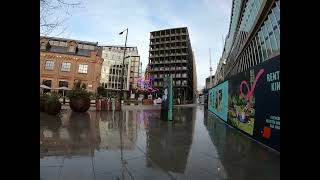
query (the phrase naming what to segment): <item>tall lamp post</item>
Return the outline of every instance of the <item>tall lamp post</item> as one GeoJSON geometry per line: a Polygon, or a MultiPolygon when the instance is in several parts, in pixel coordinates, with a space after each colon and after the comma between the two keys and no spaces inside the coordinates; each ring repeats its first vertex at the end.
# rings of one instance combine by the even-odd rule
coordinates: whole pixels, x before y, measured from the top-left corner
{"type": "Polygon", "coordinates": [[[124,77],[124,68],[125,62],[124,62],[126,58],[125,55],[126,51],[126,47],[128,32],[128,28],[125,29],[125,30],[119,33],[119,35],[122,35],[126,30],[126,37],[125,42],[124,53],[123,57],[122,70],[121,82],[120,97],[120,108],[122,111],[122,103],[123,93],[124,77]]]}

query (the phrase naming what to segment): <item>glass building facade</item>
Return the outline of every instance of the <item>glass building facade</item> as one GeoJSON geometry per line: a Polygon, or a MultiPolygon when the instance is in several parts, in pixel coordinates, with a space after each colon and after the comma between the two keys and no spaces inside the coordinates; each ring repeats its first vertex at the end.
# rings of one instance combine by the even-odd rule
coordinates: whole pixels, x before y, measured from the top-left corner
{"type": "MultiPolygon", "coordinates": [[[[223,68],[224,75],[224,79],[239,73],[248,69],[251,67],[275,57],[280,55],[280,0],[233,0],[232,10],[228,36],[226,38],[224,50],[222,57],[226,62],[223,68]]],[[[220,71],[221,69],[216,70],[220,71]]]]}

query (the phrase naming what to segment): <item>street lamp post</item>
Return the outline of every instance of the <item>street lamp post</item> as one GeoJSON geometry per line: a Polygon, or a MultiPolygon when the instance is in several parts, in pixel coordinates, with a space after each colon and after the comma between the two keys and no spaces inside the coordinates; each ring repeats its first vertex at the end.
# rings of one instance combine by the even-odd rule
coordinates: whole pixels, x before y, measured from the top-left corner
{"type": "Polygon", "coordinates": [[[123,31],[118,34],[121,35],[126,31],[126,37],[125,42],[124,53],[123,57],[122,70],[121,82],[120,97],[120,108],[122,111],[122,103],[123,93],[124,77],[124,66],[125,62],[124,62],[126,57],[125,56],[126,51],[126,47],[128,32],[128,28],[123,31]]]}

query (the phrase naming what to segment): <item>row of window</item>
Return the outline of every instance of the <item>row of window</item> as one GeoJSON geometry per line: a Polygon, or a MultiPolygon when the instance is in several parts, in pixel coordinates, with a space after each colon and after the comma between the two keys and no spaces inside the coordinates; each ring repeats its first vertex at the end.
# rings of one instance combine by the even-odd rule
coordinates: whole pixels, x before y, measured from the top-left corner
{"type": "Polygon", "coordinates": [[[187,43],[185,42],[175,42],[171,43],[165,43],[153,45],[150,45],[151,50],[155,49],[164,48],[162,49],[167,48],[173,48],[186,47],[187,45],[187,43]]]}
{"type": "MultiPolygon", "coordinates": [[[[122,50],[123,52],[124,48],[125,47],[103,47],[103,50],[111,50],[109,51],[114,50],[122,50]]],[[[135,47],[126,47],[126,51],[137,51],[137,48],[135,47]]]]}
{"type": "MultiPolygon", "coordinates": [[[[173,77],[178,77],[176,78],[182,77],[186,78],[187,77],[187,73],[179,73],[175,74],[171,74],[172,76],[173,77]]],[[[160,75],[154,74],[153,77],[158,78],[162,78],[166,76],[165,74],[158,74],[160,75]]]]}
{"type": "Polygon", "coordinates": [[[279,1],[275,1],[275,3],[272,7],[266,19],[250,43],[238,58],[236,66],[233,69],[231,73],[232,75],[243,71],[264,61],[268,59],[276,54],[280,53],[280,10],[279,1]]]}
{"type": "Polygon", "coordinates": [[[186,33],[186,29],[169,29],[171,30],[167,30],[154,32],[151,33],[151,37],[163,35],[178,34],[182,33],[186,33]]]}
{"type": "Polygon", "coordinates": [[[225,49],[227,54],[229,53],[234,37],[236,28],[238,23],[238,18],[240,11],[241,0],[234,0],[233,3],[232,14],[230,22],[229,34],[226,40],[226,42],[225,49]]]}
{"type": "MultiPolygon", "coordinates": [[[[61,71],[66,72],[70,72],[71,68],[71,62],[63,62],[61,65],[61,71]]],[[[46,60],[45,63],[45,69],[48,70],[54,70],[54,66],[55,62],[52,60],[46,60]]],[[[82,73],[87,74],[88,70],[88,65],[86,64],[79,64],[78,69],[78,73],[82,73]]]]}
{"type": "Polygon", "coordinates": [[[174,56],[160,57],[152,57],[154,58],[150,57],[151,62],[152,61],[165,61],[163,60],[168,61],[180,60],[184,60],[188,59],[188,56],[186,55],[183,55],[179,56],[174,56]]]}
{"type": "MultiPolygon", "coordinates": [[[[110,89],[121,89],[121,83],[119,82],[114,83],[116,82],[111,82],[109,83],[104,83],[104,87],[110,89]]],[[[127,89],[127,87],[126,83],[123,84],[124,88],[122,89],[127,89]]]]}
{"type": "Polygon", "coordinates": [[[150,53],[150,58],[156,57],[160,57],[173,56],[188,55],[188,53],[186,52],[181,52],[177,53],[179,52],[174,53],[170,52],[168,53],[150,53]]]}
{"type": "Polygon", "coordinates": [[[163,42],[176,41],[185,40],[187,39],[187,35],[183,35],[181,36],[177,36],[165,37],[153,39],[152,38],[151,42],[163,42]]]}
{"type": "Polygon", "coordinates": [[[150,63],[156,64],[160,64],[173,63],[187,63],[187,60],[161,60],[163,61],[159,60],[154,60],[150,63]]]}
{"type": "Polygon", "coordinates": [[[263,0],[248,0],[246,4],[243,12],[239,29],[237,32],[235,30],[236,36],[236,37],[232,46],[230,53],[229,59],[234,59],[237,54],[242,46],[243,46],[250,31],[253,27],[253,25],[255,21],[258,16],[259,10],[261,9],[263,0]]]}
{"type": "MultiPolygon", "coordinates": [[[[58,87],[69,87],[69,82],[65,80],[59,80],[58,83],[58,87]]],[[[48,86],[48,87],[52,87],[52,80],[44,79],[42,80],[42,84],[48,86]]],[[[74,82],[74,84],[79,83],[81,84],[84,89],[85,87],[86,89],[87,85],[86,83],[82,83],[81,80],[77,79],[75,79],[74,82]]],[[[44,94],[45,92],[49,92],[52,90],[44,89],[43,90],[44,94]]],[[[61,94],[63,93],[63,90],[59,90],[58,93],[61,94]]],[[[89,85],[89,87],[91,86],[92,88],[92,85],[89,85]]]]}
{"type": "Polygon", "coordinates": [[[186,36],[182,36],[182,38],[172,38],[169,40],[169,39],[167,40],[153,39],[150,41],[150,45],[153,45],[160,44],[158,45],[163,44],[168,44],[169,41],[170,43],[172,42],[187,41],[187,37],[186,36]]]}
{"type": "Polygon", "coordinates": [[[161,54],[160,55],[166,54],[181,53],[187,53],[187,48],[182,48],[184,49],[178,49],[164,50],[154,51],[153,53],[151,50],[150,54],[152,55],[156,54],[155,55],[161,54]]]}
{"type": "MultiPolygon", "coordinates": [[[[109,80],[110,82],[121,83],[121,77],[119,76],[111,76],[113,75],[109,76],[109,80]]],[[[127,81],[127,77],[124,77],[124,81],[126,82],[127,81]]]]}
{"type": "MultiPolygon", "coordinates": [[[[58,46],[67,47],[68,45],[66,41],[59,41],[51,40],[49,41],[50,45],[58,46]]],[[[96,47],[92,45],[82,44],[78,44],[78,48],[83,49],[94,50],[95,48],[96,47]]]]}
{"type": "Polygon", "coordinates": [[[171,67],[157,67],[151,68],[155,71],[162,70],[186,70],[189,68],[185,67],[177,67],[173,66],[171,67]]]}
{"type": "MultiPolygon", "coordinates": [[[[174,80],[172,81],[173,85],[188,85],[188,84],[187,80],[182,80],[184,81],[178,80],[174,80]]],[[[152,84],[155,86],[163,86],[163,82],[161,81],[156,81],[152,84]]]]}
{"type": "MultiPolygon", "coordinates": [[[[123,58],[123,52],[119,52],[121,53],[105,53],[102,55],[104,59],[108,59],[110,60],[117,61],[121,60],[122,62],[123,58]]],[[[126,57],[129,56],[137,56],[134,54],[126,53],[126,57]]],[[[134,59],[137,57],[130,57],[130,59],[134,59]]]]}

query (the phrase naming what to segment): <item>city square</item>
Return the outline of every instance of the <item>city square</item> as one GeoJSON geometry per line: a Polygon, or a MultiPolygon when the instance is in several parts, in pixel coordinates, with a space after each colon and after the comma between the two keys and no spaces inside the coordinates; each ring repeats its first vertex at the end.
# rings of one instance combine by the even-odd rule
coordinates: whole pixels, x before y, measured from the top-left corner
{"type": "Polygon", "coordinates": [[[208,179],[235,180],[271,180],[280,179],[280,131],[281,127],[280,102],[280,0],[206,0],[181,2],[164,0],[158,2],[122,0],[118,1],[52,0],[40,0],[40,72],[39,76],[40,94],[40,180],[145,180],[153,179],[188,180],[208,179]]]}

